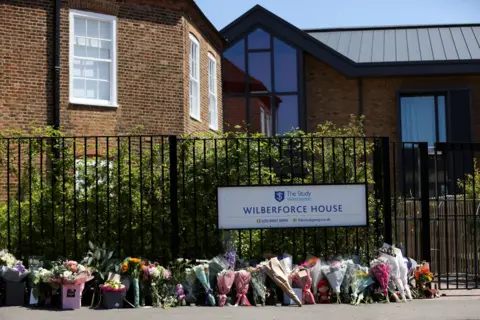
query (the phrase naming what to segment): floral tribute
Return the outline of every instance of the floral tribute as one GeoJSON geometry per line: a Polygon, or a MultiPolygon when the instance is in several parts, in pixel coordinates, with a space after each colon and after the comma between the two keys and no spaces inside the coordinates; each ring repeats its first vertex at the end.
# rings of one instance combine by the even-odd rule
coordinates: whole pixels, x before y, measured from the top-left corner
{"type": "Polygon", "coordinates": [[[119,281],[117,280],[107,280],[104,284],[99,286],[101,291],[104,292],[126,292],[126,286],[119,281]]]}

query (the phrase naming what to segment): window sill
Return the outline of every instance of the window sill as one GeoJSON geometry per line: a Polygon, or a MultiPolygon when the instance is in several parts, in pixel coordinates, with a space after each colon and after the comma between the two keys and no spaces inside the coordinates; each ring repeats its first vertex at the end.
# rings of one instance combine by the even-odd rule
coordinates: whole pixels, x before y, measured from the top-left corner
{"type": "Polygon", "coordinates": [[[202,122],[200,119],[192,115],[190,115],[190,119],[200,123],[202,122]]]}
{"type": "Polygon", "coordinates": [[[215,133],[219,133],[219,128],[216,128],[209,126],[209,130],[215,132],[215,133]]]}
{"type": "Polygon", "coordinates": [[[73,105],[79,105],[86,106],[99,107],[114,108],[118,108],[119,105],[116,103],[112,103],[104,101],[99,101],[84,99],[70,99],[69,103],[73,105]]]}

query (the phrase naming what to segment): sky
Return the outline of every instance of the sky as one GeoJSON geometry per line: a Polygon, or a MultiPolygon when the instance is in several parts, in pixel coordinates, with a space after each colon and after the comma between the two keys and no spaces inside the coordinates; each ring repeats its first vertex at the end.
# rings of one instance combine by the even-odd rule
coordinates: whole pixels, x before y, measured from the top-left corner
{"type": "Polygon", "coordinates": [[[301,29],[316,28],[403,25],[446,24],[465,23],[480,23],[480,0],[292,0],[194,0],[214,25],[220,30],[254,6],[258,4],[286,20],[301,29]]]}

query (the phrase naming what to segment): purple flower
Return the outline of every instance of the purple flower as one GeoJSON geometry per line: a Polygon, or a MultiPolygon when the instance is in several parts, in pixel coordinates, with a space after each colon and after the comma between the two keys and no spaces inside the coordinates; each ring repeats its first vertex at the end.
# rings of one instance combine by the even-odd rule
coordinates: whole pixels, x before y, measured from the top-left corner
{"type": "Polygon", "coordinates": [[[15,267],[20,273],[24,273],[25,271],[25,267],[19,264],[18,263],[15,267]]]}
{"type": "Polygon", "coordinates": [[[228,263],[230,267],[230,268],[234,269],[235,268],[236,260],[236,251],[232,250],[225,253],[224,256],[228,263]]]}

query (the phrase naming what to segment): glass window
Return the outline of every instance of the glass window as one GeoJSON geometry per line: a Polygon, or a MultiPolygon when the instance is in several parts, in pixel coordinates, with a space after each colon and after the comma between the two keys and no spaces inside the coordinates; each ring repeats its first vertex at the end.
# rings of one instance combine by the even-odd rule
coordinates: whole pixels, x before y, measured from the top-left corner
{"type": "Polygon", "coordinates": [[[210,128],[214,130],[218,130],[218,118],[217,95],[217,75],[216,60],[213,55],[209,54],[208,73],[209,95],[209,124],[210,128]]]}
{"type": "Polygon", "coordinates": [[[116,17],[112,16],[74,10],[70,10],[70,93],[70,102],[84,105],[117,106],[116,67],[116,17]]]}
{"type": "Polygon", "coordinates": [[[200,120],[200,51],[200,46],[198,40],[190,33],[190,62],[189,66],[190,72],[190,116],[195,119],[200,120]]]}
{"type": "Polygon", "coordinates": [[[445,102],[445,96],[441,95],[431,95],[427,96],[405,96],[400,98],[401,108],[401,118],[402,142],[428,142],[429,146],[433,147],[435,142],[446,142],[445,102]]]}
{"type": "Polygon", "coordinates": [[[275,85],[275,92],[296,92],[297,90],[298,75],[297,72],[297,50],[283,42],[275,38],[274,41],[274,63],[275,85]]]}
{"type": "Polygon", "coordinates": [[[223,55],[224,59],[222,59],[223,67],[223,93],[245,93],[245,70],[245,43],[243,39],[233,46],[226,51],[223,55]]]}
{"type": "Polygon", "coordinates": [[[271,75],[270,52],[255,52],[253,53],[249,53],[248,57],[249,61],[248,70],[250,77],[250,92],[264,92],[271,91],[271,75]]]}
{"type": "Polygon", "coordinates": [[[277,134],[283,134],[298,129],[299,125],[298,114],[299,116],[298,107],[298,95],[287,95],[285,96],[277,96],[275,100],[276,110],[276,116],[277,134]]]}
{"type": "Polygon", "coordinates": [[[257,29],[248,35],[248,49],[251,50],[266,49],[270,49],[270,34],[261,29],[257,29]]]}

